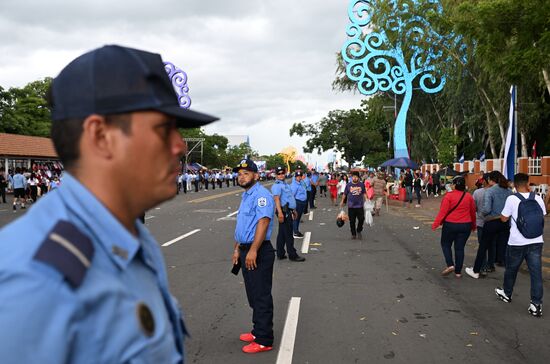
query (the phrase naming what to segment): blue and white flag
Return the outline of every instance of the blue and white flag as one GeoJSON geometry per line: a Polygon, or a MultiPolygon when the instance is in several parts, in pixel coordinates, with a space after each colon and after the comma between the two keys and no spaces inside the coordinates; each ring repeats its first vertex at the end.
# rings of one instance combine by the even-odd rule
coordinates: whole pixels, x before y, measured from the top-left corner
{"type": "Polygon", "coordinates": [[[503,175],[509,180],[513,181],[515,170],[515,164],[516,126],[515,114],[516,94],[516,86],[512,86],[510,91],[511,95],[510,107],[509,116],[509,126],[507,132],[505,148],[504,160],[503,175]]]}
{"type": "Polygon", "coordinates": [[[484,150],[483,152],[481,152],[479,159],[481,162],[485,161],[486,157],[484,150]]]}
{"type": "Polygon", "coordinates": [[[465,161],[464,156],[464,152],[459,159],[458,162],[460,163],[464,163],[464,159],[465,161]]]}

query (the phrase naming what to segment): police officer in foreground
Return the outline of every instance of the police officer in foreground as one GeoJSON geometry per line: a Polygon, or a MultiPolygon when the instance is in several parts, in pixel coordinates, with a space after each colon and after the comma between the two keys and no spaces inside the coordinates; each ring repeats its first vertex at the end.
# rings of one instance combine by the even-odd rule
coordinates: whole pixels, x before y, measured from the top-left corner
{"type": "Polygon", "coordinates": [[[253,312],[253,327],[252,331],[240,335],[240,340],[250,343],[241,349],[246,353],[255,353],[272,350],[273,342],[273,301],[271,292],[272,288],[273,265],[275,256],[273,247],[270,240],[272,230],[274,210],[274,201],[269,191],[258,182],[259,176],[256,164],[248,159],[244,159],[232,170],[238,173],[238,184],[246,190],[242,195],[242,200],[238,211],[235,235],[235,244],[232,260],[234,265],[241,265],[248,300],[253,312]]]}
{"type": "Polygon", "coordinates": [[[276,180],[271,189],[272,194],[274,199],[279,226],[277,237],[277,246],[276,251],[278,259],[282,260],[287,258],[285,254],[285,244],[289,260],[299,262],[305,261],[305,258],[298,255],[294,246],[293,227],[293,219],[297,219],[296,205],[296,201],[293,195],[289,184],[285,182],[286,173],[284,168],[279,165],[276,169],[276,180]]]}
{"type": "Polygon", "coordinates": [[[183,338],[186,333],[178,303],[169,293],[165,265],[158,244],[138,218],[145,211],[175,196],[176,188],[174,183],[185,146],[177,128],[199,127],[217,119],[179,107],[177,96],[167,75],[160,55],[118,46],[106,46],[80,56],[65,67],[52,83],[52,139],[57,152],[66,169],[63,185],[37,202],[28,213],[0,231],[0,360],[3,364],[18,363],[183,363],[183,338]]]}

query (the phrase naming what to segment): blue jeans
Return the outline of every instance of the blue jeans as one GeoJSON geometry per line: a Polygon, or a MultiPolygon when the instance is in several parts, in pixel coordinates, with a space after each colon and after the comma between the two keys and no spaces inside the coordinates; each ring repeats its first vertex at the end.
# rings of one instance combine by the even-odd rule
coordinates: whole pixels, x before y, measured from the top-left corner
{"type": "Polygon", "coordinates": [[[411,203],[412,203],[412,186],[405,186],[405,190],[407,193],[407,197],[405,198],[405,202],[408,201],[411,203]]]}
{"type": "MultiPolygon", "coordinates": [[[[481,244],[483,232],[483,227],[481,226],[477,226],[477,231],[478,247],[479,250],[479,244],[481,244]]],[[[487,257],[486,253],[483,257],[481,268],[482,270],[486,268],[490,268],[487,265],[487,257]]],[[[490,252],[489,254],[491,254],[490,252]]]]}
{"type": "Polygon", "coordinates": [[[461,274],[464,260],[464,247],[470,235],[471,227],[471,223],[455,223],[445,222],[443,225],[441,237],[441,245],[447,267],[454,266],[456,274],[461,274]],[[451,248],[454,242],[455,260],[453,263],[453,258],[451,248]]]}
{"type": "Polygon", "coordinates": [[[296,209],[297,217],[293,222],[293,227],[294,233],[298,233],[299,232],[299,228],[300,220],[304,212],[304,210],[307,206],[307,201],[296,200],[296,209]]]}
{"type": "Polygon", "coordinates": [[[523,246],[514,246],[508,245],[506,255],[506,264],[503,287],[506,295],[511,298],[518,271],[523,260],[525,260],[529,270],[531,282],[531,302],[535,304],[542,304],[543,291],[542,272],[541,265],[542,267],[541,259],[543,244],[541,243],[536,243],[523,246]]]}

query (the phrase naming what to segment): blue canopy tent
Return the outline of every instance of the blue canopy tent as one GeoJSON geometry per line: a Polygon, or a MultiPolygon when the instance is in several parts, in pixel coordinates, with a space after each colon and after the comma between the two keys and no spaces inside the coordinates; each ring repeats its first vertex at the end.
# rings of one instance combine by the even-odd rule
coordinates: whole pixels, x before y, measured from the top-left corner
{"type": "Polygon", "coordinates": [[[396,158],[385,161],[384,163],[379,166],[382,167],[392,167],[404,169],[406,168],[417,169],[419,168],[418,164],[410,159],[405,157],[398,157],[400,158],[396,158]]]}

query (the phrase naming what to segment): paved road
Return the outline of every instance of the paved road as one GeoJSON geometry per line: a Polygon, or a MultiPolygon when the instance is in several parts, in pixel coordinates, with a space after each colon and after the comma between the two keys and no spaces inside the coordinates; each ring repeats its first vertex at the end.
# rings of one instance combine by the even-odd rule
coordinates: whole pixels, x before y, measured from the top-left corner
{"type": "MultiPolygon", "coordinates": [[[[300,298],[294,344],[284,348],[287,354],[292,352],[292,363],[433,363],[470,361],[480,363],[546,363],[550,361],[548,316],[539,319],[528,316],[529,280],[526,274],[519,274],[513,303],[507,305],[497,300],[493,292],[494,287],[501,284],[502,269],[485,279],[475,280],[468,278],[440,277],[439,273],[444,263],[439,245],[439,232],[433,233],[418,217],[408,216],[414,212],[395,207],[375,220],[375,225],[367,229],[361,241],[350,241],[348,226],[338,229],[334,221],[337,210],[325,198],[321,198],[311,220],[304,218],[303,232],[312,232],[306,262],[276,261],[274,271],[275,351],[253,355],[242,354],[238,334],[250,329],[251,312],[247,305],[242,277],[230,274],[235,216],[230,216],[238,207],[241,191],[237,188],[219,190],[182,195],[148,212],[146,223],[161,245],[188,234],[193,233],[162,248],[167,263],[172,291],[182,303],[191,337],[186,342],[186,363],[276,363],[291,297],[300,298]]],[[[17,214],[0,210],[0,224],[4,225],[17,214]]],[[[468,247],[468,262],[474,252],[474,245],[468,247]]],[[[549,281],[544,282],[548,293],[549,281]]],[[[302,248],[299,239],[296,248],[302,248]]]]}

